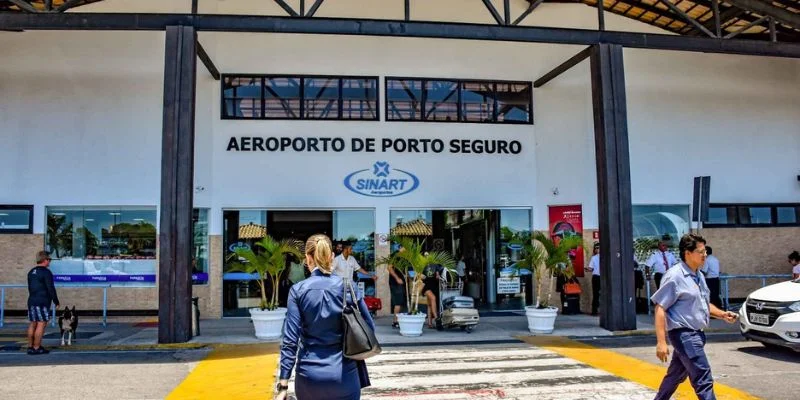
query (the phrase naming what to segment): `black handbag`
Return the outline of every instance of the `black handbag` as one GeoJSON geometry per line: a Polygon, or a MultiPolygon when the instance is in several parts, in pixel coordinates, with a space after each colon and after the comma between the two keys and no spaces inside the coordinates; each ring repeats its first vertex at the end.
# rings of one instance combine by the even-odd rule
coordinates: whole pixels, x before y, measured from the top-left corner
{"type": "Polygon", "coordinates": [[[343,325],[343,356],[355,360],[364,360],[381,353],[382,349],[378,342],[374,332],[361,315],[353,286],[349,280],[344,280],[342,321],[343,325]],[[348,304],[346,297],[348,288],[352,297],[353,305],[348,304]]]}

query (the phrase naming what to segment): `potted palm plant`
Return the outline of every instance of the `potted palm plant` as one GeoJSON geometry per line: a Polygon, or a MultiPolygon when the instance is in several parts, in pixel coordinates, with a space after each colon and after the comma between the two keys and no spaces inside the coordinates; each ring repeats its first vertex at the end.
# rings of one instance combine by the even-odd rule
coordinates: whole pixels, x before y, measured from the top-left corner
{"type": "Polygon", "coordinates": [[[556,242],[542,232],[535,232],[532,241],[524,246],[521,259],[517,263],[517,268],[527,268],[533,272],[536,291],[536,301],[534,305],[526,307],[526,316],[528,320],[528,328],[531,333],[552,333],[558,311],[558,308],[551,305],[551,298],[557,277],[561,276],[571,279],[574,275],[569,255],[570,251],[583,245],[582,237],[578,236],[565,237],[556,242]]]}
{"type": "Polygon", "coordinates": [[[231,265],[231,271],[237,271],[252,274],[257,274],[261,293],[261,299],[259,307],[249,309],[254,327],[256,337],[260,339],[275,339],[280,337],[286,313],[286,308],[278,308],[278,289],[281,275],[286,267],[287,257],[292,256],[299,260],[303,260],[302,247],[302,242],[289,239],[278,241],[267,235],[253,245],[261,250],[256,252],[249,248],[238,248],[234,250],[235,261],[231,265]],[[268,300],[265,281],[270,280],[272,291],[268,300]]]}
{"type": "MultiPolygon", "coordinates": [[[[424,252],[422,244],[417,240],[413,240],[406,238],[391,238],[392,242],[397,242],[403,250],[396,252],[389,257],[379,260],[379,264],[389,264],[403,272],[406,277],[410,276],[409,272],[413,271],[414,275],[410,289],[408,284],[404,285],[406,289],[407,313],[402,313],[397,316],[400,327],[400,334],[404,336],[420,336],[423,330],[426,314],[419,312],[419,289],[422,284],[422,277],[427,266],[432,265],[441,265],[445,270],[452,271],[456,263],[454,258],[449,253],[437,251],[424,252]]],[[[429,304],[428,307],[436,307],[436,304],[429,304]]]]}

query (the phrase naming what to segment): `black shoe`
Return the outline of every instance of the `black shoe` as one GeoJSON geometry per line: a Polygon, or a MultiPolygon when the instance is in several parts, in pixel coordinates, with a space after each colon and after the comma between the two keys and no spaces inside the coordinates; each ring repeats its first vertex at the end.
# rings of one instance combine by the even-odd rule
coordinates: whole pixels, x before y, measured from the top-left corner
{"type": "Polygon", "coordinates": [[[35,355],[48,354],[51,352],[43,347],[39,347],[41,348],[35,349],[33,350],[35,355]]]}
{"type": "Polygon", "coordinates": [[[28,347],[27,350],[27,354],[30,355],[35,355],[35,351],[32,347],[28,347]]]}
{"type": "Polygon", "coordinates": [[[399,330],[399,322],[393,322],[392,324],[392,328],[398,328],[399,330]]]}

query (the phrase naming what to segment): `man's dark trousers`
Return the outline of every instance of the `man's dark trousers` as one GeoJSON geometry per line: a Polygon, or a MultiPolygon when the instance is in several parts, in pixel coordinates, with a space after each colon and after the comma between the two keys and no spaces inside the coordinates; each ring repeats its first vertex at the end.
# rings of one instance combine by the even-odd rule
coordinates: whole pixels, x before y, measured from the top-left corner
{"type": "Polygon", "coordinates": [[[592,275],[592,312],[591,310],[592,315],[596,315],[598,313],[599,305],[599,301],[601,285],[601,280],[599,275],[592,275]]]}
{"type": "Polygon", "coordinates": [[[669,340],[673,347],[673,354],[671,362],[654,400],[669,400],[677,388],[688,376],[699,400],[716,400],[713,390],[713,379],[710,366],[703,347],[707,341],[704,332],[687,329],[677,329],[668,332],[669,340]]]}
{"type": "Polygon", "coordinates": [[[718,308],[722,309],[722,304],[720,294],[720,278],[706,278],[706,283],[709,288],[710,296],[710,302],[718,308]]]}

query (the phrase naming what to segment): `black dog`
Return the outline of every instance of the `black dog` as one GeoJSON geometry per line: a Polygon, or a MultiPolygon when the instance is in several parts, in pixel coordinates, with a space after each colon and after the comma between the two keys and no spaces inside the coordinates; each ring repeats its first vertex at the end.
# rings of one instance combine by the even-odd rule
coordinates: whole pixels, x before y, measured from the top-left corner
{"type": "Polygon", "coordinates": [[[62,314],[59,318],[58,321],[61,333],[61,345],[64,346],[65,344],[65,334],[69,333],[67,344],[71,346],[73,337],[74,335],[77,341],[76,331],[78,326],[78,315],[76,311],[76,307],[74,305],[71,311],[69,307],[65,307],[65,308],[62,314]]]}

